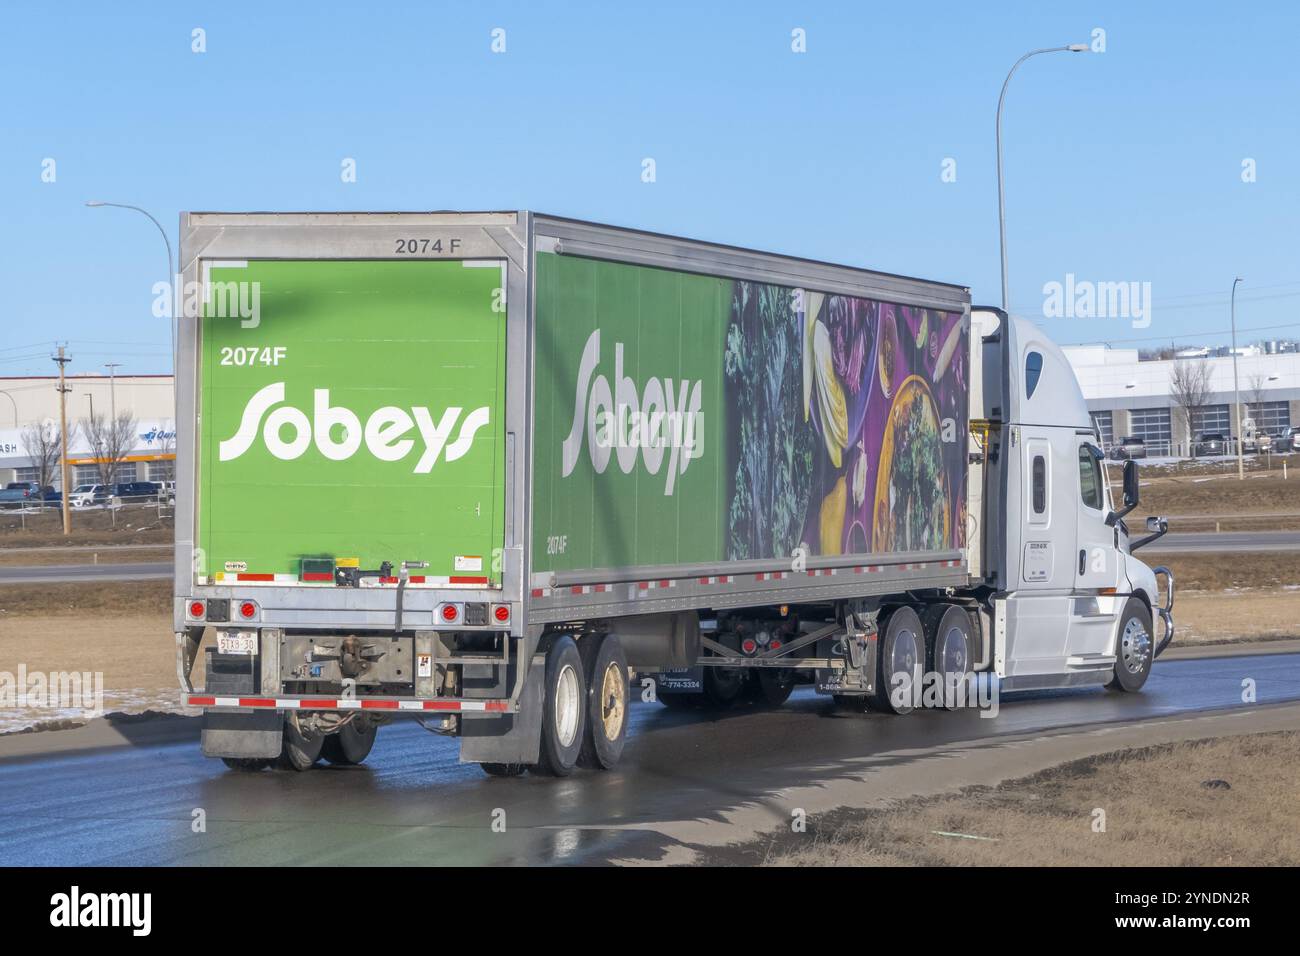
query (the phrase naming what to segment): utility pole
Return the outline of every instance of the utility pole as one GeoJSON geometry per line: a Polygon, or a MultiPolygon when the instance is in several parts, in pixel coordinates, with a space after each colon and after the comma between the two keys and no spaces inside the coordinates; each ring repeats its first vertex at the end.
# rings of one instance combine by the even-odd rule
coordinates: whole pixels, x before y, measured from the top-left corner
{"type": "Polygon", "coordinates": [[[58,355],[52,358],[59,366],[59,383],[57,387],[60,394],[60,409],[62,450],[61,461],[61,480],[62,488],[61,497],[63,532],[65,536],[71,534],[69,498],[71,489],[68,476],[68,438],[66,408],[66,394],[72,389],[65,384],[65,367],[71,358],[65,355],[65,346],[58,346],[58,355]]]}
{"type": "Polygon", "coordinates": [[[1233,410],[1236,430],[1238,467],[1238,474],[1239,480],[1244,480],[1244,457],[1238,374],[1238,362],[1235,323],[1235,291],[1238,284],[1243,281],[1241,277],[1235,277],[1232,285],[1231,296],[1230,314],[1232,334],[1232,351],[1234,394],[1233,410]]]}
{"type": "Polygon", "coordinates": [[[121,363],[109,362],[111,363],[105,363],[105,367],[109,369],[110,377],[110,411],[113,423],[116,423],[115,396],[115,368],[120,366],[121,363]]]}

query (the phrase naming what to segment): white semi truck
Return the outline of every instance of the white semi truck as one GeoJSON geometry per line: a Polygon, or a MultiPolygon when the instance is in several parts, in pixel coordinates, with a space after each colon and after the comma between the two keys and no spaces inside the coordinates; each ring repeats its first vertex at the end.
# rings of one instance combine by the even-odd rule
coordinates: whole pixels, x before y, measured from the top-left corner
{"type": "Polygon", "coordinates": [[[802,682],[842,702],[903,714],[919,703],[909,688],[995,682],[1004,691],[1097,684],[1136,692],[1172,635],[1173,576],[1133,556],[1167,528],[1163,519],[1147,518],[1145,537],[1134,538],[1124,519],[1138,504],[1137,464],[1125,463],[1122,504],[1112,501],[1098,437],[1069,363],[1034,325],[972,304],[964,287],[520,211],[483,213],[271,214],[186,213],[181,219],[183,275],[195,306],[179,328],[175,628],[179,676],[189,704],[204,709],[203,751],[241,770],[363,761],[382,723],[408,717],[460,738],[461,758],[495,775],[614,767],[627,737],[630,673],[652,680],[660,702],[730,706],[744,696],[777,706],[802,682]],[[203,689],[192,686],[203,650],[203,689]]]}

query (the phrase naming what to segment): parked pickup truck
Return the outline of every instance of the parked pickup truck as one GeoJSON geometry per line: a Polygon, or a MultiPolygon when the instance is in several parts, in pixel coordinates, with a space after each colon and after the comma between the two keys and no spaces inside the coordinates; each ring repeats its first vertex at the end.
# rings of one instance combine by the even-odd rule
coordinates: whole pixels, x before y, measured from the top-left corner
{"type": "Polygon", "coordinates": [[[727,707],[749,693],[775,707],[800,683],[842,704],[894,713],[973,705],[948,689],[1141,688],[1172,633],[1173,577],[1134,556],[1167,528],[1156,516],[1130,530],[1124,518],[1138,506],[1138,462],[1125,462],[1122,501],[1113,500],[1094,423],[1067,357],[1034,323],[972,306],[968,287],[519,211],[462,214],[184,213],[181,231],[185,280],[225,291],[179,328],[174,636],[185,703],[203,710],[202,751],[240,771],[361,762],[385,722],[406,718],[459,739],[461,760],[500,777],[617,765],[630,719],[629,669],[646,700],[727,707]],[[241,322],[220,303],[246,282],[261,287],[259,322],[241,322]],[[190,682],[202,646],[204,688],[190,682]]]}
{"type": "Polygon", "coordinates": [[[10,482],[0,492],[0,508],[14,508],[41,503],[46,500],[58,500],[52,487],[42,487],[38,482],[10,482]]]}

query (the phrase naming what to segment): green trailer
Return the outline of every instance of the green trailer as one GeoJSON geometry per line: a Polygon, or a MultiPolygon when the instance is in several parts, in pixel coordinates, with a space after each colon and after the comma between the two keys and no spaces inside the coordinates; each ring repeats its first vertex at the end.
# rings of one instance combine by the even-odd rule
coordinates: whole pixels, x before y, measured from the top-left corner
{"type": "MultiPolygon", "coordinates": [[[[879,696],[874,633],[900,595],[954,595],[979,583],[982,556],[974,520],[984,480],[971,460],[970,394],[978,371],[967,288],[526,212],[355,214],[186,213],[181,220],[184,302],[178,336],[178,476],[175,610],[178,668],[189,703],[204,710],[203,750],[239,769],[363,760],[383,722],[407,716],[461,739],[461,757],[497,774],[613,766],[624,746],[630,678],[668,704],[695,690],[721,706],[746,694],[777,703],[801,680],[835,696],[879,696]],[[203,653],[203,688],[191,677],[203,653]]],[[[984,656],[977,612],[968,608],[970,658],[984,656]]]]}

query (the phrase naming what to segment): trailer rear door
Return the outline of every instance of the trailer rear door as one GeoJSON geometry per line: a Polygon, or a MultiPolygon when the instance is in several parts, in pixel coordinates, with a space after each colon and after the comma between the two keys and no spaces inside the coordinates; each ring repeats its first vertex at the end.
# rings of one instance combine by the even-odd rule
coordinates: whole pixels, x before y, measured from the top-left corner
{"type": "Polygon", "coordinates": [[[417,583],[501,586],[494,556],[504,544],[505,261],[501,260],[278,260],[205,263],[205,299],[200,327],[196,583],[257,583],[332,586],[334,565],[366,570],[422,560],[417,583]]]}

